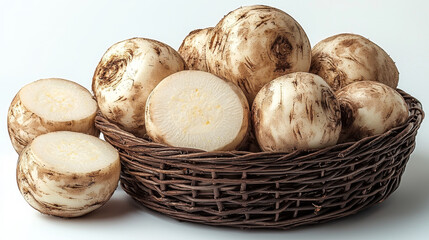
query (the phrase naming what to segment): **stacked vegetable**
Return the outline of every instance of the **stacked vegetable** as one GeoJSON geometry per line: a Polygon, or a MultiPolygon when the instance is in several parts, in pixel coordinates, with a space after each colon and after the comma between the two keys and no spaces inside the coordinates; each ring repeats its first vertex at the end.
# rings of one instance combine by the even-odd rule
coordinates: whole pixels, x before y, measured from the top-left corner
{"type": "Polygon", "coordinates": [[[120,166],[118,153],[111,145],[97,138],[100,132],[94,126],[96,111],[121,128],[137,136],[175,147],[195,148],[209,151],[234,150],[291,152],[297,150],[313,150],[382,133],[405,122],[408,116],[408,109],[403,98],[395,89],[398,83],[398,71],[392,59],[377,45],[364,37],[353,34],[341,34],[330,37],[312,47],[303,28],[290,16],[281,10],[266,6],[257,5],[236,9],[225,16],[216,26],[193,31],[185,38],[178,51],[163,43],[145,38],[132,38],[115,44],[107,50],[95,70],[92,82],[95,102],[88,90],[73,82],[61,79],[43,79],[23,87],[12,101],[8,114],[8,128],[13,146],[20,155],[17,167],[17,178],[19,189],[28,203],[42,213],[67,217],[81,216],[103,205],[113,193],[119,180],[120,166]]]}

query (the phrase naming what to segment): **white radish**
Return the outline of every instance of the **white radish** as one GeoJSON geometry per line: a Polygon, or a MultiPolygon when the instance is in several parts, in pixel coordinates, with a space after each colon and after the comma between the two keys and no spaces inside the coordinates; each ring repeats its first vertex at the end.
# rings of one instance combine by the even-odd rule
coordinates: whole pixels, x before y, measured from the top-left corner
{"type": "Polygon", "coordinates": [[[397,87],[399,79],[399,72],[394,62],[388,54],[380,47],[365,37],[359,35],[346,33],[332,36],[321,41],[314,46],[312,50],[311,65],[310,72],[321,76],[331,87],[335,92],[353,82],[367,80],[381,82],[393,88],[397,87]]]}
{"type": "Polygon", "coordinates": [[[252,111],[252,117],[255,130],[255,135],[260,146],[263,151],[280,151],[291,152],[295,150],[305,150],[321,148],[336,144],[338,140],[341,128],[341,117],[339,104],[332,90],[324,80],[316,75],[308,73],[299,72],[285,75],[274,80],[263,87],[257,95],[253,104],[252,111]]]}
{"type": "Polygon", "coordinates": [[[247,97],[250,105],[260,89],[268,82],[280,76],[294,72],[306,72],[309,70],[311,61],[311,46],[305,32],[296,20],[286,13],[278,9],[272,7],[260,5],[253,5],[239,8],[229,13],[212,29],[206,44],[206,59],[208,71],[216,75],[231,81],[239,86],[243,91],[247,97]]]}
{"type": "Polygon", "coordinates": [[[343,128],[340,137],[340,142],[355,141],[367,137],[383,133],[394,127],[401,125],[407,120],[409,114],[407,105],[404,99],[397,91],[386,85],[378,82],[370,81],[361,81],[352,83],[336,92],[341,108],[343,128]]]}
{"type": "Polygon", "coordinates": [[[146,112],[145,116],[147,133],[152,140],[172,146],[194,148],[208,151],[223,150],[232,150],[238,148],[245,138],[249,128],[249,107],[244,94],[237,86],[214,75],[206,72],[191,70],[174,73],[163,80],[153,91],[149,97],[146,106],[146,112]]]}
{"type": "Polygon", "coordinates": [[[154,40],[142,38],[133,38],[116,43],[110,47],[103,56],[96,69],[93,78],[92,88],[95,95],[102,114],[109,120],[116,124],[123,129],[140,137],[145,136],[144,109],[148,95],[161,80],[171,74],[186,69],[185,63],[179,54],[171,47],[163,43],[154,40]]]}
{"type": "Polygon", "coordinates": [[[71,81],[55,78],[38,80],[23,87],[16,95],[9,108],[7,121],[10,138],[13,146],[18,153],[37,136],[50,132],[63,130],[86,133],[91,135],[98,136],[99,132],[95,127],[94,122],[97,109],[97,104],[89,91],[80,85],[71,81]]]}
{"type": "Polygon", "coordinates": [[[29,145],[23,151],[19,158],[17,169],[17,181],[20,192],[28,203],[34,208],[42,213],[62,217],[77,217],[88,213],[102,206],[111,196],[117,187],[120,173],[120,166],[119,155],[116,149],[109,144],[96,137],[80,133],[61,131],[40,135],[29,145]]]}
{"type": "Polygon", "coordinates": [[[191,32],[186,36],[178,50],[178,51],[183,58],[190,70],[196,70],[207,71],[206,56],[205,52],[206,50],[206,42],[208,41],[208,37],[211,32],[212,27],[202,29],[198,29],[191,32]]]}

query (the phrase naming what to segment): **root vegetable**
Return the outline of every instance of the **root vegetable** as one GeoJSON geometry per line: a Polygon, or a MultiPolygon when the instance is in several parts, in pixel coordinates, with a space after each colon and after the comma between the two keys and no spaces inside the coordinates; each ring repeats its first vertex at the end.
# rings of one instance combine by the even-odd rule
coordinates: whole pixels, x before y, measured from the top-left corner
{"type": "Polygon", "coordinates": [[[200,29],[195,30],[189,33],[187,37],[183,41],[178,51],[183,58],[190,70],[196,70],[207,71],[206,58],[205,53],[206,43],[208,39],[209,34],[213,28],[211,26],[210,28],[200,29]]]}
{"type": "Polygon", "coordinates": [[[20,192],[28,203],[34,208],[42,213],[62,217],[77,217],[88,213],[102,206],[111,196],[117,187],[120,173],[120,164],[118,151],[109,144],[95,137],[80,133],[61,131],[38,136],[32,143],[25,148],[19,158],[17,169],[17,181],[20,192]]]}
{"type": "Polygon", "coordinates": [[[208,151],[223,150],[232,150],[238,148],[247,134],[249,126],[249,107],[246,99],[242,91],[235,85],[207,72],[189,70],[173,74],[163,80],[153,91],[149,97],[146,106],[146,122],[147,134],[155,141],[173,146],[195,148],[208,151]]]}
{"type": "Polygon", "coordinates": [[[320,76],[336,91],[353,82],[367,80],[380,82],[396,89],[399,78],[399,72],[390,56],[381,48],[377,45],[369,40],[359,35],[351,34],[339,34],[323,40],[315,45],[312,50],[312,59],[310,72],[320,76]]]}
{"type": "Polygon", "coordinates": [[[394,127],[401,125],[408,119],[408,108],[405,101],[401,95],[393,89],[381,83],[370,81],[360,81],[348,85],[337,92],[337,97],[341,107],[343,127],[340,137],[340,142],[355,141],[370,136],[383,133],[394,127]]]}
{"type": "Polygon", "coordinates": [[[97,109],[97,105],[89,91],[80,85],[67,80],[55,78],[37,80],[25,86],[17,93],[10,106],[8,112],[7,122],[9,135],[14,149],[19,153],[37,136],[50,132],[63,130],[80,132],[98,136],[99,132],[95,127],[94,122],[97,109]]]}
{"type": "Polygon", "coordinates": [[[265,85],[256,96],[252,109],[252,118],[258,143],[263,151],[280,151],[291,152],[295,150],[300,150],[317,149],[336,144],[341,130],[341,117],[339,104],[333,92],[326,82],[318,76],[313,74],[300,72],[286,75],[278,78],[265,85]]]}
{"type": "Polygon", "coordinates": [[[206,45],[206,55],[208,71],[223,78],[227,79],[238,85],[244,92],[250,104],[258,92],[265,84],[274,79],[285,74],[299,71],[308,72],[311,60],[311,47],[306,34],[300,25],[290,16],[281,10],[266,6],[256,5],[239,8],[229,13],[212,29],[209,40],[206,45]]]}
{"type": "Polygon", "coordinates": [[[102,114],[109,120],[115,123],[123,129],[140,137],[144,136],[145,132],[144,111],[147,98],[150,93],[157,84],[164,78],[174,73],[186,69],[185,63],[179,54],[174,49],[167,45],[157,41],[143,38],[132,38],[115,44],[107,50],[97,67],[94,74],[92,88],[95,95],[102,114]]]}

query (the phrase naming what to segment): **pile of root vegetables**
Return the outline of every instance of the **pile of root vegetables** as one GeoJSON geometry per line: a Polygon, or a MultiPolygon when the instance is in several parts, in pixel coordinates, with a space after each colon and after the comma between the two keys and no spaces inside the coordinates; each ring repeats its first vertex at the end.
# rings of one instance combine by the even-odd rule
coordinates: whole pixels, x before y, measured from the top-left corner
{"type": "Polygon", "coordinates": [[[18,187],[27,202],[42,213],[66,217],[81,216],[103,205],[113,193],[119,180],[120,168],[118,152],[112,146],[98,138],[99,133],[94,124],[96,112],[100,111],[104,117],[124,130],[142,138],[176,147],[194,148],[209,151],[229,151],[234,150],[291,152],[297,150],[314,150],[379,134],[404,123],[409,115],[405,101],[396,90],[399,74],[394,62],[384,50],[366,38],[355,34],[340,34],[324,39],[312,48],[305,32],[298,22],[281,10],[267,6],[258,5],[239,8],[227,14],[213,27],[192,31],[184,40],[178,51],[161,42],[146,38],[133,38],[116,43],[106,51],[95,70],[91,85],[95,100],[89,91],[76,83],[67,80],[54,78],[38,80],[23,87],[14,98],[8,111],[8,129],[12,144],[20,156],[17,166],[18,187]]]}

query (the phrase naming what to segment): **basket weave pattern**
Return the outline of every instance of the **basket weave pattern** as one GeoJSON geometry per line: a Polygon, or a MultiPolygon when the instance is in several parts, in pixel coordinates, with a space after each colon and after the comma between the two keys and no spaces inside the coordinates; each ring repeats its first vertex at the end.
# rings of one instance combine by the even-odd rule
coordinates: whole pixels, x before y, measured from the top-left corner
{"type": "Polygon", "coordinates": [[[151,209],[180,220],[207,224],[246,228],[275,228],[286,229],[298,226],[323,222],[350,215],[386,199],[398,187],[407,162],[415,146],[415,136],[424,116],[420,102],[403,91],[398,90],[406,100],[410,111],[410,117],[406,123],[381,135],[363,139],[357,142],[341,144],[315,151],[296,151],[292,153],[268,152],[253,153],[244,151],[220,152],[205,152],[200,150],[171,147],[133,136],[108,121],[99,114],[96,119],[96,124],[109,142],[119,150],[122,164],[121,187],[136,201],[151,209]]]}

